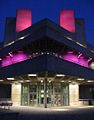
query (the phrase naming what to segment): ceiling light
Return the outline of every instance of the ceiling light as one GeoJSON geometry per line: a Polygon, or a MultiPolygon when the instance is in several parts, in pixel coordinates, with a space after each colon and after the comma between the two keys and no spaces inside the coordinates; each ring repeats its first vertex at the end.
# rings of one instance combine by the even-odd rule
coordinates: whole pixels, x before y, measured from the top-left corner
{"type": "Polygon", "coordinates": [[[89,82],[94,82],[94,81],[90,80],[86,81],[89,82]]]}
{"type": "Polygon", "coordinates": [[[32,76],[33,77],[37,76],[37,74],[28,74],[28,76],[32,76]]]}
{"type": "Polygon", "coordinates": [[[21,80],[20,82],[23,83],[25,81],[21,80]]]}
{"type": "Polygon", "coordinates": [[[80,78],[76,79],[80,81],[81,80],[85,80],[83,78],[80,78]]]}
{"type": "Polygon", "coordinates": [[[58,74],[55,76],[60,77],[64,77],[66,75],[62,74],[58,74]]]}
{"type": "Polygon", "coordinates": [[[41,83],[43,83],[43,80],[41,80],[41,83]]]}
{"type": "Polygon", "coordinates": [[[51,53],[47,52],[48,55],[51,53]]]}
{"type": "Polygon", "coordinates": [[[0,80],[0,82],[4,81],[5,80],[0,80]]]}
{"type": "Polygon", "coordinates": [[[26,82],[30,82],[30,80],[26,80],[26,82]]]}
{"type": "Polygon", "coordinates": [[[7,80],[14,80],[14,78],[7,78],[7,80]]]}
{"type": "Polygon", "coordinates": [[[65,82],[63,79],[61,82],[65,82]]]}
{"type": "Polygon", "coordinates": [[[51,81],[48,82],[51,83],[51,81]]]}

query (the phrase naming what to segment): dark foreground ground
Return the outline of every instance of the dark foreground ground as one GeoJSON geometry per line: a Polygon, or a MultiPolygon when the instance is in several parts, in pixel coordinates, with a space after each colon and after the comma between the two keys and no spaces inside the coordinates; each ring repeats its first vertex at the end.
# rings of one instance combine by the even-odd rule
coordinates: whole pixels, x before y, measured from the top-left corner
{"type": "Polygon", "coordinates": [[[54,108],[48,108],[46,109],[42,108],[38,108],[24,107],[13,107],[9,110],[4,110],[0,109],[0,120],[94,120],[94,107],[90,107],[88,106],[86,107],[67,107],[52,109],[54,108]]]}

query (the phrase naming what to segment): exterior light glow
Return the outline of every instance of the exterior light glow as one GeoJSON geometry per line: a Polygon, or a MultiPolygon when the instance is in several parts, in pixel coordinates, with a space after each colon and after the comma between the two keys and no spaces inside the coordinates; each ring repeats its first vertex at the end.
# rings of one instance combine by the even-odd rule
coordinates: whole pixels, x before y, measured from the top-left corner
{"type": "Polygon", "coordinates": [[[66,75],[62,74],[58,74],[55,76],[60,77],[64,77],[66,75]]]}
{"type": "Polygon", "coordinates": [[[48,55],[51,53],[47,52],[48,55]]]}
{"type": "Polygon", "coordinates": [[[76,42],[77,44],[83,47],[85,47],[85,46],[78,42],[76,42]]]}
{"type": "Polygon", "coordinates": [[[63,79],[61,82],[65,82],[63,79]]]}
{"type": "Polygon", "coordinates": [[[89,62],[93,59],[91,58],[89,58],[88,61],[89,62]]]}
{"type": "Polygon", "coordinates": [[[19,39],[24,39],[26,37],[22,36],[24,37],[20,37],[19,39]]]}
{"type": "Polygon", "coordinates": [[[30,80],[26,80],[26,82],[30,82],[30,80]]]}
{"type": "Polygon", "coordinates": [[[0,80],[0,82],[4,81],[5,80],[0,80]]]}
{"type": "Polygon", "coordinates": [[[72,10],[62,10],[60,14],[60,26],[67,30],[71,32],[75,32],[75,24],[74,11],[72,10]]]}
{"type": "Polygon", "coordinates": [[[8,53],[9,55],[9,56],[13,57],[13,54],[12,53],[8,53]]]}
{"type": "Polygon", "coordinates": [[[20,82],[23,83],[25,81],[21,80],[20,82]]]}
{"type": "Polygon", "coordinates": [[[51,81],[48,82],[51,83],[51,81]]]}
{"type": "Polygon", "coordinates": [[[78,58],[82,56],[82,53],[78,55],[78,58]]]}
{"type": "Polygon", "coordinates": [[[14,78],[7,78],[7,80],[14,80],[14,78]]]}
{"type": "Polygon", "coordinates": [[[28,76],[32,76],[33,77],[37,76],[37,74],[28,74],[28,76]]]}
{"type": "Polygon", "coordinates": [[[41,83],[43,83],[43,80],[41,80],[41,83]]]}
{"type": "Polygon", "coordinates": [[[42,51],[41,55],[45,54],[43,53],[42,51]]]}
{"type": "Polygon", "coordinates": [[[94,82],[94,81],[90,80],[86,81],[89,82],[94,82]]]}
{"type": "Polygon", "coordinates": [[[83,78],[80,78],[76,79],[80,81],[81,80],[85,80],[83,78]]]}
{"type": "Polygon", "coordinates": [[[17,11],[16,24],[16,32],[19,32],[31,26],[32,24],[32,11],[27,9],[20,9],[18,10],[17,11]]]}
{"type": "Polygon", "coordinates": [[[63,36],[69,40],[72,40],[73,42],[73,39],[69,37],[65,36],[63,36]]]}

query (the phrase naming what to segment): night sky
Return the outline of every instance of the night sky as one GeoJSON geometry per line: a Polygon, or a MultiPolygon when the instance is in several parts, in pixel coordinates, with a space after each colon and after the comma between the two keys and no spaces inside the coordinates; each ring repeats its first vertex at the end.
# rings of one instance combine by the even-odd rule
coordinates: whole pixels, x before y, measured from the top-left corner
{"type": "Polygon", "coordinates": [[[75,10],[75,15],[77,19],[77,17],[80,18],[84,18],[86,23],[86,34],[87,40],[88,42],[93,44],[94,46],[94,0],[0,0],[0,41],[2,41],[4,36],[4,31],[5,21],[6,17],[15,17],[16,15],[16,9],[24,8],[28,8],[32,10],[33,18],[33,23],[35,23],[40,20],[44,18],[48,18],[57,23],[59,23],[59,16],[60,10],[65,9],[71,9],[75,10]]]}

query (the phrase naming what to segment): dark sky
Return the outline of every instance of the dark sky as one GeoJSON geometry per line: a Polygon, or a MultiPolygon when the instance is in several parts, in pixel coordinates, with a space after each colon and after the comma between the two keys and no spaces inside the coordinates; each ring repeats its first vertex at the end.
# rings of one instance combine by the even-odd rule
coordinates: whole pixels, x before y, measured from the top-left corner
{"type": "Polygon", "coordinates": [[[61,9],[71,9],[75,10],[75,16],[79,18],[84,18],[86,23],[86,34],[87,40],[88,42],[93,44],[94,46],[94,0],[0,0],[0,39],[2,42],[3,38],[5,22],[5,18],[8,17],[12,17],[16,16],[16,9],[23,8],[28,8],[32,9],[33,17],[33,23],[34,23],[44,18],[49,18],[53,21],[57,23],[59,23],[59,14],[61,9]]]}

